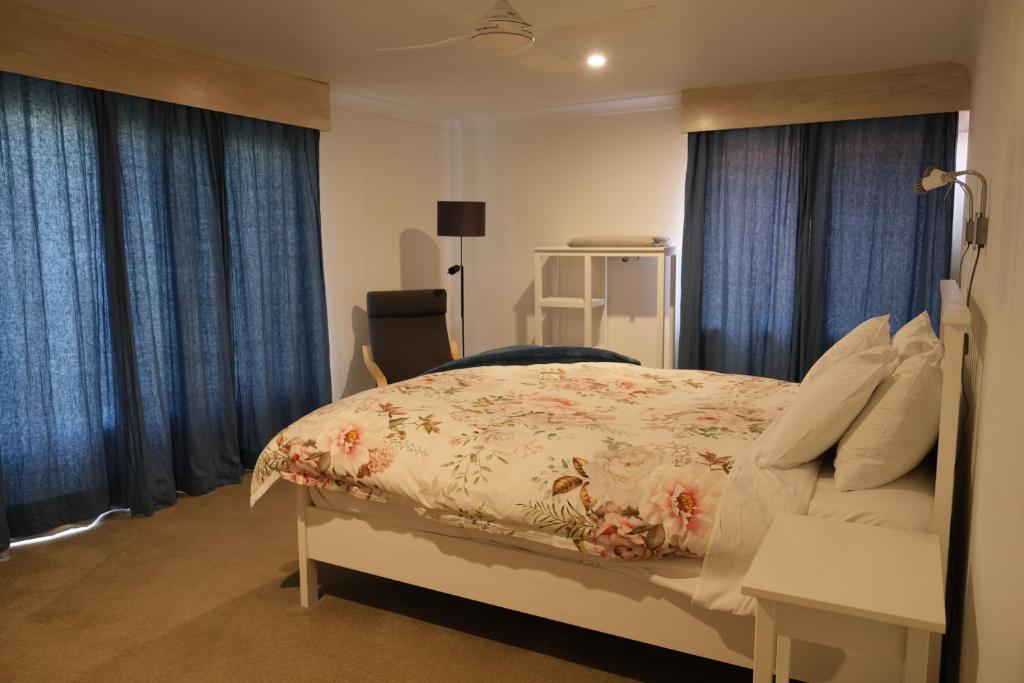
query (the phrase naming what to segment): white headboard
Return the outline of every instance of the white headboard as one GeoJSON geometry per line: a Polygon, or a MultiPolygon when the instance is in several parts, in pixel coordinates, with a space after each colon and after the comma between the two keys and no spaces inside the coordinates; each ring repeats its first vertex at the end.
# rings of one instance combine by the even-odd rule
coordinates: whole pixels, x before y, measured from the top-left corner
{"type": "Polygon", "coordinates": [[[940,283],[941,299],[940,336],[944,346],[942,390],[935,482],[935,492],[932,516],[932,530],[940,536],[943,575],[944,579],[948,569],[950,528],[960,420],[965,335],[972,319],[963,292],[955,281],[945,280],[940,283]]]}

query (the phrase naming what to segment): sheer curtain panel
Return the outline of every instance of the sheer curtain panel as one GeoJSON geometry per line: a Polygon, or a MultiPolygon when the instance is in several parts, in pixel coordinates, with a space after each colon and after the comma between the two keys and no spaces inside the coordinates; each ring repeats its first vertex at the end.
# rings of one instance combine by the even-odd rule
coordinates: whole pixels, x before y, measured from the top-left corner
{"type": "Polygon", "coordinates": [[[210,143],[211,129],[217,126],[217,115],[186,107],[132,97],[104,94],[115,133],[109,152],[117,155],[120,211],[115,218],[123,235],[130,313],[122,329],[130,329],[136,385],[130,387],[132,404],[138,406],[141,442],[138,449],[137,508],[146,512],[174,503],[177,490],[199,495],[227,483],[237,483],[241,476],[234,400],[227,283],[224,274],[226,247],[222,236],[220,171],[210,143]]]}
{"type": "Polygon", "coordinates": [[[824,197],[827,220],[826,310],[825,349],[867,317],[890,312],[894,331],[925,309],[929,311],[934,324],[938,326],[940,299],[938,281],[948,277],[952,239],[952,194],[932,193],[922,198],[910,189],[911,183],[928,164],[941,168],[953,168],[957,126],[956,115],[933,115],[822,124],[830,132],[822,138],[823,160],[828,160],[832,190],[824,197]]]}
{"type": "Polygon", "coordinates": [[[950,169],[955,157],[957,114],[953,113],[689,134],[679,366],[798,380],[830,345],[868,317],[889,313],[895,329],[925,309],[938,321],[939,281],[948,277],[952,227],[952,197],[934,193],[921,197],[914,192],[912,182],[927,165],[950,169]]]}
{"type": "Polygon", "coordinates": [[[0,551],[14,538],[92,517],[118,504],[145,515],[174,502],[179,491],[197,495],[240,480],[243,469],[277,430],[330,399],[325,305],[320,240],[317,132],[8,74],[0,74],[0,315],[0,551]]]}
{"type": "MultiPolygon", "coordinates": [[[[98,146],[93,101],[85,89],[0,73],[0,400],[0,466],[3,482],[0,532],[27,536],[70,521],[96,516],[109,508],[108,460],[118,419],[114,410],[108,287],[101,204],[98,146]]],[[[7,534],[0,538],[0,551],[8,546],[7,534]]]]}
{"type": "Polygon", "coordinates": [[[231,307],[240,446],[244,464],[251,468],[266,442],[281,428],[310,410],[331,400],[319,209],[318,131],[232,116],[224,117],[225,171],[230,258],[231,307]]]}
{"type": "Polygon", "coordinates": [[[681,333],[682,367],[694,367],[730,373],[784,377],[789,374],[793,309],[800,160],[801,129],[797,127],[774,127],[701,133],[690,136],[686,225],[683,242],[683,289],[681,333]]]}

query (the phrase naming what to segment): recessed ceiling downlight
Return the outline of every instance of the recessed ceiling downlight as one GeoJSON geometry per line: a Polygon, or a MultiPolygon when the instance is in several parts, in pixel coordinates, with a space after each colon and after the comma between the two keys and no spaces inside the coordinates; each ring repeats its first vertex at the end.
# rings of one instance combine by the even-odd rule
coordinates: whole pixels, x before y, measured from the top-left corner
{"type": "Polygon", "coordinates": [[[599,68],[603,67],[606,63],[606,58],[604,55],[595,53],[588,56],[587,60],[587,64],[592,68],[599,68]]]}

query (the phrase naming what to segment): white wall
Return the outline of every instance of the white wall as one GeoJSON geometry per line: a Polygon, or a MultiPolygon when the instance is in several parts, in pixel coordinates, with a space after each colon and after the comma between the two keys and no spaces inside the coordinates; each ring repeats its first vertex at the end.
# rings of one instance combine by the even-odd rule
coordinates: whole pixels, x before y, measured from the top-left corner
{"type": "Polygon", "coordinates": [[[987,0],[978,36],[972,88],[969,166],[987,175],[990,182],[991,237],[978,268],[972,305],[979,373],[972,410],[973,432],[973,490],[970,518],[969,565],[961,666],[962,681],[987,683],[1024,681],[1024,504],[1024,315],[1024,3],[1019,0],[987,0]]]}
{"type": "Polygon", "coordinates": [[[336,106],[332,111],[332,130],[321,135],[320,150],[322,235],[331,358],[333,397],[337,398],[373,386],[373,380],[362,363],[360,350],[367,338],[365,292],[380,289],[436,288],[441,286],[441,252],[435,235],[436,201],[442,197],[450,178],[449,135],[444,125],[412,122],[377,114],[354,111],[336,106]]]}
{"type": "MultiPolygon", "coordinates": [[[[453,338],[459,338],[459,280],[444,273],[458,259],[458,241],[434,236],[437,199],[487,200],[487,237],[465,241],[467,276],[467,352],[533,341],[532,247],[560,243],[577,234],[654,233],[670,235],[678,245],[681,237],[685,166],[685,136],[678,130],[678,109],[532,122],[477,122],[424,115],[409,120],[399,112],[363,111],[354,106],[334,106],[332,130],[321,136],[321,211],[333,392],[335,398],[369,388],[374,383],[361,362],[360,347],[366,340],[365,293],[370,290],[447,287],[449,294],[449,323],[453,338]]],[[[654,270],[633,262],[611,265],[610,347],[654,364],[654,270]]],[[[563,343],[580,343],[579,325],[564,328],[563,343]]]]}
{"type": "MultiPolygon", "coordinates": [[[[550,120],[517,120],[409,122],[387,112],[366,113],[335,106],[333,131],[322,136],[322,193],[325,257],[332,349],[332,375],[335,397],[365,388],[372,382],[354,353],[365,338],[364,295],[369,288],[448,287],[451,336],[459,338],[459,280],[443,273],[458,257],[458,241],[433,237],[436,199],[475,199],[488,201],[488,233],[485,238],[466,240],[468,353],[534,340],[532,248],[541,245],[560,244],[578,234],[663,233],[681,243],[686,147],[677,108],[550,120]]],[[[654,364],[654,273],[650,263],[612,263],[609,339],[602,344],[641,359],[646,364],[654,364]]],[[[581,342],[582,315],[571,311],[557,328],[548,328],[549,340],[568,344],[581,342]]],[[[580,273],[564,268],[562,282],[573,281],[580,273]]]]}
{"type": "MultiPolygon", "coordinates": [[[[563,245],[569,237],[586,234],[666,234],[678,245],[681,239],[686,153],[685,137],[679,130],[679,109],[552,120],[479,122],[467,135],[472,141],[473,197],[487,201],[487,237],[466,242],[468,342],[470,352],[517,343],[531,343],[534,338],[532,249],[536,246],[563,245]]],[[[654,273],[650,263],[615,263],[610,267],[610,347],[653,365],[655,356],[654,273]]],[[[563,328],[562,344],[582,343],[580,320],[563,328]]]]}

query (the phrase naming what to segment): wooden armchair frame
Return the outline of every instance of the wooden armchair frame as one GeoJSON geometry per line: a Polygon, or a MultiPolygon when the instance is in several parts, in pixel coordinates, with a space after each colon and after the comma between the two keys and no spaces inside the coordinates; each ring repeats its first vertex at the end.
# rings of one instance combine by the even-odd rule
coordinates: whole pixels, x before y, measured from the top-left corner
{"type": "MultiPolygon", "coordinates": [[[[367,344],[362,345],[362,354],[365,366],[371,374],[376,382],[376,387],[382,387],[387,385],[388,381],[379,365],[374,361],[371,347],[367,344]]],[[[453,360],[461,358],[461,354],[457,340],[450,339],[449,342],[453,360]]]]}

